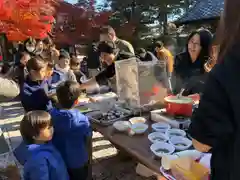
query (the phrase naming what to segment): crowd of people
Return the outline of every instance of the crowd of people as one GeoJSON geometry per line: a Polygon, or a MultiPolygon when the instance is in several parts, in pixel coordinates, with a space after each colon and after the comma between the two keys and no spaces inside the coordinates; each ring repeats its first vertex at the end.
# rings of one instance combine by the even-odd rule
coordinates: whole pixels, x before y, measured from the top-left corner
{"type": "MultiPolygon", "coordinates": [[[[1,85],[0,94],[5,97],[18,97],[21,101],[25,114],[20,126],[21,134],[29,152],[24,164],[24,178],[30,180],[82,180],[87,179],[89,171],[88,165],[92,131],[87,117],[74,108],[82,91],[86,90],[93,86],[109,85],[109,80],[114,91],[114,85],[115,67],[114,62],[135,57],[144,62],[149,60],[156,64],[159,60],[166,63],[166,75],[174,86],[170,91],[176,94],[184,89],[183,95],[202,94],[200,106],[193,116],[193,121],[189,131],[193,138],[195,148],[205,152],[213,149],[213,176],[220,180],[222,175],[226,180],[229,174],[221,173],[222,168],[217,164],[220,159],[227,163],[224,167],[228,166],[230,162],[236,162],[232,156],[238,149],[235,138],[238,115],[237,108],[232,108],[233,103],[237,107],[237,88],[232,95],[231,90],[235,89],[232,75],[238,75],[238,61],[234,61],[238,54],[230,48],[236,44],[234,40],[232,44],[227,46],[229,50],[220,57],[230,59],[214,68],[218,57],[220,44],[215,43],[215,39],[210,31],[202,28],[192,32],[188,37],[185,50],[174,57],[161,41],[155,42],[155,52],[151,52],[141,48],[135,51],[130,43],[117,37],[113,27],[107,26],[100,30],[100,41],[92,46],[91,50],[87,54],[86,58],[82,59],[77,55],[71,54],[65,50],[57,50],[51,40],[42,40],[28,39],[24,44],[24,49],[20,54],[20,58],[10,70],[0,78],[1,85]],[[53,91],[57,95],[58,106],[56,107],[55,101],[52,96],[53,91]],[[80,65],[87,62],[87,70],[80,65]],[[83,82],[82,79],[90,79],[83,82]],[[226,157],[224,153],[229,153],[226,157]]],[[[225,19],[229,17],[227,11],[225,19]]],[[[226,28],[230,30],[231,24],[226,28]]]]}

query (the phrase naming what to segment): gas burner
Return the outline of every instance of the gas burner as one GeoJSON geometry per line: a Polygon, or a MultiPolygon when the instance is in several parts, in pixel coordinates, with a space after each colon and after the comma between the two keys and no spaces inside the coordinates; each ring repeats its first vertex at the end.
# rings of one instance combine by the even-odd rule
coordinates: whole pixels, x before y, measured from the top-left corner
{"type": "Polygon", "coordinates": [[[191,121],[190,122],[190,117],[180,116],[172,116],[168,114],[167,114],[165,109],[161,109],[159,110],[151,111],[151,119],[156,122],[165,122],[169,124],[174,128],[185,129],[183,130],[188,129],[189,126],[191,121]]]}
{"type": "Polygon", "coordinates": [[[166,117],[177,120],[182,120],[189,119],[189,117],[178,115],[168,115],[170,114],[166,113],[166,110],[165,112],[164,110],[160,112],[160,114],[166,117]]]}

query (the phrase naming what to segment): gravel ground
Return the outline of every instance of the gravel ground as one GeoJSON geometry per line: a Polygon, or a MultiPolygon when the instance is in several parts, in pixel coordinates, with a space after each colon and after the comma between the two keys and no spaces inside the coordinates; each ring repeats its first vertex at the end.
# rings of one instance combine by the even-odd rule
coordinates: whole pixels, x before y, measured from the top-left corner
{"type": "Polygon", "coordinates": [[[129,158],[121,158],[117,153],[117,151],[112,144],[108,141],[104,139],[100,133],[93,132],[93,179],[96,180],[153,180],[156,178],[148,178],[142,177],[136,174],[135,170],[137,163],[129,158]]]}

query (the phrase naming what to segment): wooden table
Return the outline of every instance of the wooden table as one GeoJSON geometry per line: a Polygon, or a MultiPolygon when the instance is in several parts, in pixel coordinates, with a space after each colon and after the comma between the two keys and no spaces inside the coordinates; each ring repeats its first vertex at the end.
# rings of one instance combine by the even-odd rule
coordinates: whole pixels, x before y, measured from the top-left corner
{"type": "Polygon", "coordinates": [[[160,159],[155,159],[153,154],[150,149],[150,145],[151,145],[150,141],[148,139],[148,134],[152,132],[151,128],[151,124],[154,122],[148,121],[149,126],[148,130],[145,134],[141,135],[136,135],[130,136],[126,134],[116,132],[112,126],[105,127],[95,123],[92,123],[93,130],[99,132],[107,139],[119,149],[124,151],[139,162],[147,167],[156,173],[160,175],[160,171],[161,161],[160,159]]]}

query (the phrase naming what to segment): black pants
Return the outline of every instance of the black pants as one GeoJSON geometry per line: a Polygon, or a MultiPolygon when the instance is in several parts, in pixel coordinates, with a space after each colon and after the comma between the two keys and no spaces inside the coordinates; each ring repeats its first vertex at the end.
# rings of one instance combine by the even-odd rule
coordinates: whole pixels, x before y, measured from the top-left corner
{"type": "Polygon", "coordinates": [[[88,165],[86,165],[80,168],[68,169],[69,177],[70,175],[70,180],[87,180],[88,174],[88,165]]]}

